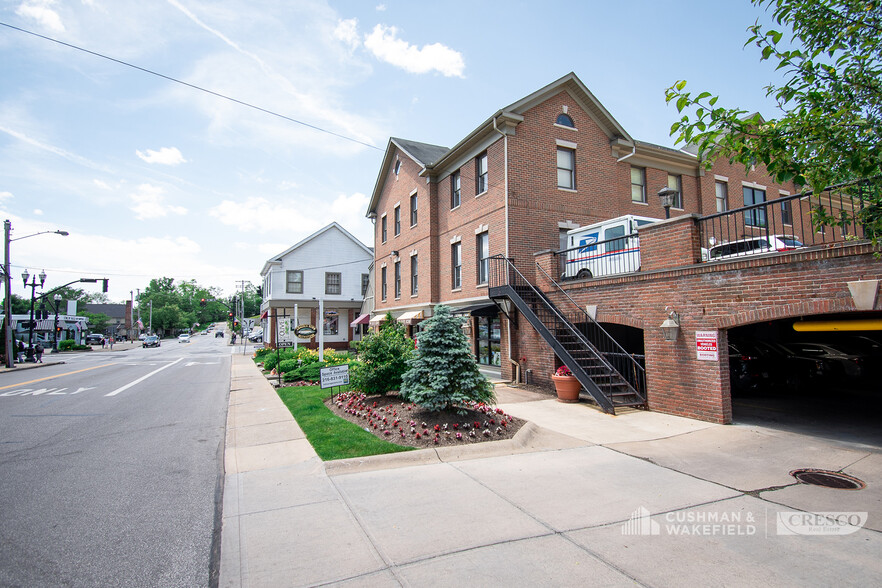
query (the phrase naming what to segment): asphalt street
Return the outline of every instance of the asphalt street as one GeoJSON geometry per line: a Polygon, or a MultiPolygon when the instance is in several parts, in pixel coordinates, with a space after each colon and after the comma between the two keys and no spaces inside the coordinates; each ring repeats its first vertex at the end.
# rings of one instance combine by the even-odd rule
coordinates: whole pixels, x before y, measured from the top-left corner
{"type": "Polygon", "coordinates": [[[223,339],[197,335],[189,345],[165,340],[160,348],[64,355],[65,364],[2,374],[0,387],[0,586],[205,586],[217,581],[225,422],[230,388],[230,348],[223,339]]]}

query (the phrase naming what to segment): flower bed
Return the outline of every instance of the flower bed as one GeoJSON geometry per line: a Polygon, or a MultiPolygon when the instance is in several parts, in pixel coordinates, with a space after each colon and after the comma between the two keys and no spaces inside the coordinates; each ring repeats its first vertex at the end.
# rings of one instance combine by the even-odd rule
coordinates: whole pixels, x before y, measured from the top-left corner
{"type": "Polygon", "coordinates": [[[346,392],[329,398],[325,404],[336,414],[380,438],[399,445],[422,448],[471,444],[512,438],[526,421],[505,414],[501,409],[480,403],[471,403],[461,409],[465,411],[464,415],[457,414],[456,409],[434,412],[426,410],[415,404],[403,402],[395,395],[369,397],[362,393],[346,392]]]}

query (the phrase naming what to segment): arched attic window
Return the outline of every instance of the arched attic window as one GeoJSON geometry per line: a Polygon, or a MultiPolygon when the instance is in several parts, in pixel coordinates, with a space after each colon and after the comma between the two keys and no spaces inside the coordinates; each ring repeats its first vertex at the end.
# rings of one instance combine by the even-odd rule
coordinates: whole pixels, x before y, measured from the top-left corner
{"type": "Polygon", "coordinates": [[[562,113],[557,116],[556,124],[572,128],[576,128],[572,119],[567,113],[562,113]]]}

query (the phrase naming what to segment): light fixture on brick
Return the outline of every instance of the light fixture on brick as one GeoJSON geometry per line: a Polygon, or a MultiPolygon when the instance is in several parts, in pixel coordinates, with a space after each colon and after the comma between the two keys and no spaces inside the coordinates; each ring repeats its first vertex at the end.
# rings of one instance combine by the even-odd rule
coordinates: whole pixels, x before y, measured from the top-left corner
{"type": "Polygon", "coordinates": [[[660,326],[665,341],[672,341],[676,340],[680,329],[680,322],[678,313],[669,307],[665,307],[665,311],[668,312],[668,316],[660,326]]]}

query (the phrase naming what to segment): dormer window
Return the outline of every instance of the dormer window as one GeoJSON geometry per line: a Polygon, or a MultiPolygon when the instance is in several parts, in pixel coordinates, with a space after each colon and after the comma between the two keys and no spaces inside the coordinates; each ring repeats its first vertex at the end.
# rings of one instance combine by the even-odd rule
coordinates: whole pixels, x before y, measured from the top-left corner
{"type": "Polygon", "coordinates": [[[573,128],[576,128],[572,119],[567,113],[562,113],[558,115],[556,120],[556,124],[562,126],[573,128]]]}

